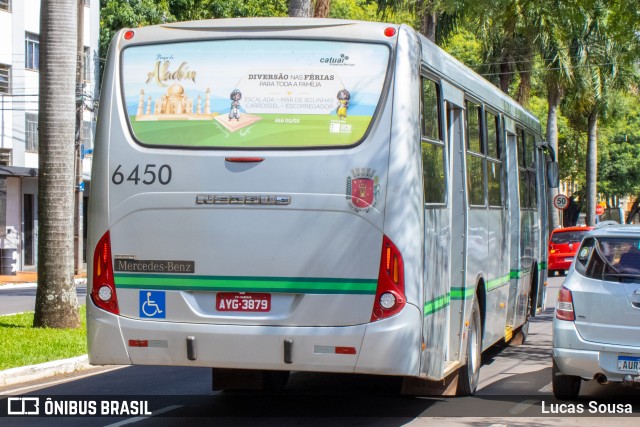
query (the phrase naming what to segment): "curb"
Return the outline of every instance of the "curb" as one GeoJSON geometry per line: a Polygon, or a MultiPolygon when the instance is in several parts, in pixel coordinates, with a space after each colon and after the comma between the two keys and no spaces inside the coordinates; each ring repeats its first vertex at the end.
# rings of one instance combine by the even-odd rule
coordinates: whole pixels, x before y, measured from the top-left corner
{"type": "Polygon", "coordinates": [[[6,370],[0,371],[0,387],[5,386],[9,386],[32,381],[43,379],[61,374],[67,374],[87,369],[93,366],[88,363],[88,357],[86,354],[81,356],[34,365],[12,368],[6,370]]]}

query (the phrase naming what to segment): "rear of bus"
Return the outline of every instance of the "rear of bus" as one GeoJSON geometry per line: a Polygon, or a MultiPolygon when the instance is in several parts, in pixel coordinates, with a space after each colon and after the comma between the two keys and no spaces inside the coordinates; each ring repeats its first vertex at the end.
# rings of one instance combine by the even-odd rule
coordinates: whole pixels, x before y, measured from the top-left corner
{"type": "Polygon", "coordinates": [[[409,36],[410,29],[379,24],[323,20],[254,19],[189,22],[121,31],[112,41],[104,75],[89,208],[89,284],[87,305],[89,354],[91,364],[122,364],[204,366],[222,368],[346,372],[418,375],[422,317],[416,290],[406,291],[403,243],[408,232],[389,226],[390,141],[398,39],[409,36]]]}

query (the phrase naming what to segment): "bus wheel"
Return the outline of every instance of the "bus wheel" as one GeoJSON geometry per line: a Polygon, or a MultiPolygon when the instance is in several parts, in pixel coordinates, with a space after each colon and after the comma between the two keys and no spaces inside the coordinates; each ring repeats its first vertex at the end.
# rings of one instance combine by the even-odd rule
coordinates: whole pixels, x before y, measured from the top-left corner
{"type": "Polygon", "coordinates": [[[458,379],[457,394],[463,396],[469,396],[473,394],[478,386],[481,362],[482,326],[479,305],[476,297],[474,301],[471,316],[468,332],[467,345],[467,349],[464,366],[460,368],[458,379]]]}
{"type": "Polygon", "coordinates": [[[526,317],[525,321],[516,331],[513,337],[508,344],[511,346],[517,346],[525,344],[528,336],[530,323],[531,318],[535,312],[535,308],[533,306],[533,292],[536,291],[535,280],[535,269],[534,272],[534,276],[532,279],[532,285],[528,295],[526,309],[525,313],[526,317]]]}

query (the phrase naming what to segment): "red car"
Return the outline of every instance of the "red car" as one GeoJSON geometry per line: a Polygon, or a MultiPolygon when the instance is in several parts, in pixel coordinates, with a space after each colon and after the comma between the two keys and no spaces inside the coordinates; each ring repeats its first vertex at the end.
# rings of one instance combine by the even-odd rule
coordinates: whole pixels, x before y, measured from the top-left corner
{"type": "Polygon", "coordinates": [[[586,233],[594,228],[590,226],[579,226],[577,227],[571,227],[555,229],[551,234],[548,249],[548,271],[550,277],[556,273],[565,274],[570,267],[576,253],[579,247],[583,237],[586,233]]]}

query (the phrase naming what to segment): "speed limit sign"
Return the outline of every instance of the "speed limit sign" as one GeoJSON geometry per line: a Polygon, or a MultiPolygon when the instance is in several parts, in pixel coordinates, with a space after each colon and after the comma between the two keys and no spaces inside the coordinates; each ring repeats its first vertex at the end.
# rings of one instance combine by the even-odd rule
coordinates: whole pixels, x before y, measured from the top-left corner
{"type": "Polygon", "coordinates": [[[554,198],[553,202],[555,207],[560,210],[564,210],[568,207],[569,201],[569,200],[566,195],[561,194],[557,194],[554,198]]]}

